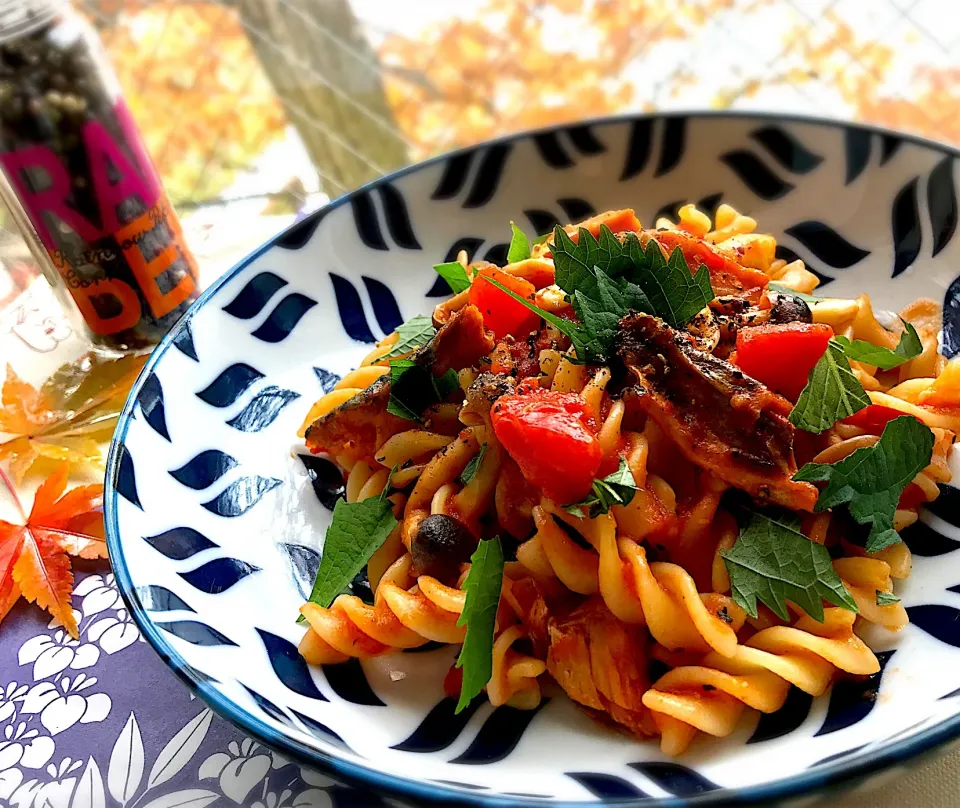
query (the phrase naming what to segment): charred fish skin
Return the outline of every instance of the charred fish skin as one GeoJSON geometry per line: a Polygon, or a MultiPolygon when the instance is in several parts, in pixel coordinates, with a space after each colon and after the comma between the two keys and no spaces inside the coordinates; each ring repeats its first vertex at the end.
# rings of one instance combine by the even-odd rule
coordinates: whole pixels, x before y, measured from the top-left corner
{"type": "Polygon", "coordinates": [[[637,407],[656,422],[690,461],[730,484],[745,491],[760,502],[778,504],[801,510],[811,510],[818,494],[813,486],[791,480],[798,467],[793,452],[794,427],[787,419],[790,403],[724,360],[697,349],[693,340],[652,315],[631,315],[621,320],[616,343],[616,354],[624,366],[627,384],[622,397],[628,407],[637,407]]]}
{"type": "MultiPolygon", "coordinates": [[[[323,451],[325,447],[349,445],[352,455],[373,457],[378,447],[390,436],[410,427],[411,422],[389,413],[387,407],[390,397],[390,378],[388,374],[379,378],[369,387],[328,413],[315,420],[306,431],[306,446],[314,451],[323,451]]],[[[434,376],[441,376],[450,369],[457,370],[473,366],[494,349],[493,335],[485,329],[480,311],[475,306],[468,305],[453,314],[449,321],[441,327],[428,344],[412,355],[412,360],[420,367],[428,368],[434,376]]]]}

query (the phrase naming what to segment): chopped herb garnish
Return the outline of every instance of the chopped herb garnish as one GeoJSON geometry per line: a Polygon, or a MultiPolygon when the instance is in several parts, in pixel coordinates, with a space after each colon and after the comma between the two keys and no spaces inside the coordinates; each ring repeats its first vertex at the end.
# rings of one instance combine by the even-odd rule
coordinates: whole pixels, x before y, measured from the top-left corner
{"type": "Polygon", "coordinates": [[[469,278],[463,265],[456,261],[434,265],[434,269],[448,284],[455,295],[469,288],[471,284],[469,278]]]}
{"type": "Polygon", "coordinates": [[[799,521],[793,515],[778,517],[752,512],[732,549],[720,552],[730,577],[733,600],[753,617],[757,617],[757,600],[761,601],[782,619],[789,620],[786,602],[791,601],[820,623],[824,620],[823,599],[837,606],[854,612],[858,611],[855,601],[833,568],[828,550],[799,532],[799,521]]]}
{"type": "Polygon", "coordinates": [[[789,419],[795,426],[806,431],[819,434],[840,420],[852,415],[870,404],[870,399],[851,369],[842,345],[831,338],[825,352],[811,371],[807,382],[790,414],[789,419]]]}
{"type": "Polygon", "coordinates": [[[605,225],[598,240],[582,228],[575,244],[559,226],[555,231],[555,238],[561,247],[554,251],[557,282],[566,292],[580,323],[574,323],[546,312],[489,277],[483,278],[540,316],[571,339],[579,362],[604,365],[610,359],[619,321],[631,311],[656,314],[672,326],[681,328],[714,298],[707,269],[702,267],[692,276],[680,249],[675,250],[668,262],[657,243],[650,242],[644,251],[635,236],[628,236],[623,246],[605,225]]]}
{"type": "Polygon", "coordinates": [[[677,247],[666,260],[659,246],[652,238],[644,250],[636,237],[628,237],[625,244],[629,251],[632,267],[627,277],[642,289],[652,305],[652,312],[675,328],[684,328],[691,318],[707,306],[715,297],[710,280],[709,271],[705,265],[701,265],[694,275],[690,269],[681,250],[677,247]]]}
{"type": "Polygon", "coordinates": [[[466,635],[456,665],[463,670],[460,698],[455,712],[460,713],[482,691],[492,677],[492,655],[496,618],[501,594],[504,560],[502,548],[498,537],[481,542],[471,558],[471,565],[463,586],[466,593],[464,608],[457,622],[458,626],[466,625],[466,635]]]}
{"type": "Polygon", "coordinates": [[[323,607],[328,607],[337,595],[346,589],[374,553],[384,542],[397,524],[392,503],[383,496],[375,496],[353,504],[339,499],[334,508],[333,519],[326,532],[320,564],[309,600],[323,607]]]}
{"type": "Polygon", "coordinates": [[[435,331],[431,317],[419,315],[397,327],[398,341],[382,359],[389,359],[405,355],[425,346],[435,335],[435,331]]]}
{"type": "Polygon", "coordinates": [[[681,250],[676,248],[668,259],[664,258],[660,245],[652,238],[644,248],[635,234],[629,232],[621,243],[607,226],[601,225],[599,240],[583,227],[578,231],[577,242],[573,241],[560,226],[555,227],[553,252],[557,285],[566,292],[579,316],[584,320],[577,306],[575,295],[597,300],[597,285],[600,277],[622,278],[643,293],[645,307],[637,310],[656,315],[675,328],[684,328],[691,318],[709,304],[714,297],[708,270],[703,265],[693,274],[681,250]]]}
{"type": "Polygon", "coordinates": [[[530,301],[514,292],[488,275],[479,275],[480,280],[491,283],[497,288],[541,317],[571,339],[577,355],[581,362],[586,362],[595,360],[602,363],[602,354],[591,353],[591,347],[587,345],[589,339],[584,326],[559,317],[540,308],[530,301]]]}
{"type": "Polygon", "coordinates": [[[601,226],[599,240],[583,227],[579,229],[576,243],[559,225],[554,230],[553,258],[555,267],[555,279],[558,286],[570,296],[577,290],[592,297],[595,287],[597,272],[613,277],[619,276],[630,267],[630,256],[608,227],[601,226]]]}
{"type": "Polygon", "coordinates": [[[876,605],[881,606],[886,606],[893,605],[900,602],[901,599],[893,593],[883,592],[879,590],[876,590],[876,605]]]}
{"type": "Polygon", "coordinates": [[[638,489],[634,478],[625,460],[621,458],[619,468],[613,473],[602,479],[594,481],[591,492],[585,499],[577,503],[566,506],[565,511],[581,519],[585,514],[590,518],[607,513],[612,505],[624,505],[629,504],[638,489]]]}
{"type": "Polygon", "coordinates": [[[508,264],[519,262],[530,258],[531,252],[531,246],[529,240],[525,234],[512,220],[510,224],[512,232],[511,240],[508,248],[507,259],[508,264]]]}
{"type": "Polygon", "coordinates": [[[387,411],[396,416],[419,423],[423,412],[428,406],[445,400],[458,386],[458,378],[456,372],[451,369],[439,377],[434,376],[428,367],[423,367],[410,358],[390,361],[390,379],[391,383],[390,396],[387,406],[387,411]]]}
{"type": "Polygon", "coordinates": [[[902,492],[918,473],[930,463],[935,437],[930,429],[912,416],[900,416],[887,423],[877,444],[859,449],[837,463],[830,464],[808,463],[794,476],[794,480],[810,482],[827,482],[816,503],[815,511],[820,512],[846,503],[857,522],[871,527],[866,546],[867,552],[876,552],[901,540],[893,527],[894,515],[902,492]]]}
{"type": "Polygon", "coordinates": [[[896,348],[892,350],[874,345],[866,341],[860,340],[851,340],[844,336],[837,336],[833,339],[841,345],[847,358],[877,367],[883,370],[888,370],[898,366],[920,355],[924,349],[919,336],[914,326],[906,321],[902,321],[905,329],[896,348]]]}
{"type": "Polygon", "coordinates": [[[462,485],[466,486],[475,476],[482,462],[487,450],[487,444],[482,444],[478,453],[468,462],[459,478],[462,485]]]}

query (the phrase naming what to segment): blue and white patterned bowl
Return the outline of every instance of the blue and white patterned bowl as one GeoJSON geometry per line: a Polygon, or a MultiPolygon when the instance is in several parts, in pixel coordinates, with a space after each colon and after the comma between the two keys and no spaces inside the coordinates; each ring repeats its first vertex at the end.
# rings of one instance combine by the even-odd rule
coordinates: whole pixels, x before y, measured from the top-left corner
{"type": "Polygon", "coordinates": [[[561,695],[531,713],[483,704],[456,717],[440,686],[454,649],[444,648],[313,670],[297,655],[297,611],[310,586],[333,502],[330,468],[297,446],[295,432],[311,403],[357,363],[374,341],[414,314],[429,312],[446,290],[430,267],[462,250],[501,263],[512,218],[536,233],[608,208],[633,206],[645,223],[689,200],[710,211],[723,201],[754,217],[779,240],[781,258],[801,257],[836,297],[869,291],[878,307],[897,309],[920,295],[946,301],[942,349],[948,356],[960,349],[960,247],[956,180],[959,151],[892,133],[828,122],[725,114],[621,118],[519,135],[413,166],[345,196],[279,235],[232,269],[207,291],[153,353],[121,416],[107,470],[106,521],[111,559],[124,596],[144,635],[177,673],[217,710],[266,743],[369,786],[422,799],[488,805],[621,799],[646,805],[738,804],[797,796],[877,772],[960,735],[960,492],[949,488],[907,538],[916,559],[912,577],[899,588],[912,623],[902,634],[873,636],[883,671],[861,681],[844,681],[820,699],[793,691],[782,711],[746,720],[723,742],[703,736],[680,761],[665,759],[656,747],[598,727],[561,695]]]}

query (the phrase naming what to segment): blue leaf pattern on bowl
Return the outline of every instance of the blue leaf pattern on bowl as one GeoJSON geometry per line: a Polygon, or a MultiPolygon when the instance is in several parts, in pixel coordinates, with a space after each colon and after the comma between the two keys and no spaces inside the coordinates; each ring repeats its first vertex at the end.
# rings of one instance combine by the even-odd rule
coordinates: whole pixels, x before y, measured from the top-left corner
{"type": "Polygon", "coordinates": [[[163,555],[172,560],[182,561],[206,550],[218,548],[218,544],[212,541],[194,528],[185,526],[171,529],[156,535],[142,538],[143,540],[163,555]]]}
{"type": "Polygon", "coordinates": [[[169,471],[170,475],[183,485],[196,490],[201,490],[209,487],[231,469],[238,465],[236,459],[227,453],[214,449],[203,451],[179,468],[169,471]]]}
{"type": "Polygon", "coordinates": [[[209,511],[225,517],[233,518],[241,516],[260,501],[263,495],[280,485],[282,481],[275,478],[266,478],[256,475],[241,478],[232,483],[212,500],[203,503],[203,507],[209,511]]]}
{"type": "Polygon", "coordinates": [[[287,281],[275,273],[269,271],[259,273],[246,284],[232,301],[223,307],[224,311],[240,319],[252,319],[260,313],[274,295],[287,285],[287,281]]]}
{"type": "Polygon", "coordinates": [[[274,386],[269,386],[258,392],[254,398],[246,404],[242,411],[226,422],[229,425],[243,432],[260,432],[275,421],[283,408],[293,401],[300,397],[299,393],[274,386]]]}
{"type": "Polygon", "coordinates": [[[229,589],[248,576],[259,571],[260,568],[246,562],[231,558],[219,558],[210,561],[193,570],[177,573],[181,578],[195,588],[208,594],[218,594],[229,589]]]}
{"type": "Polygon", "coordinates": [[[243,362],[239,362],[231,365],[224,370],[206,387],[195,395],[209,405],[219,408],[225,408],[234,404],[245,391],[253,384],[265,376],[260,371],[243,362]]]}

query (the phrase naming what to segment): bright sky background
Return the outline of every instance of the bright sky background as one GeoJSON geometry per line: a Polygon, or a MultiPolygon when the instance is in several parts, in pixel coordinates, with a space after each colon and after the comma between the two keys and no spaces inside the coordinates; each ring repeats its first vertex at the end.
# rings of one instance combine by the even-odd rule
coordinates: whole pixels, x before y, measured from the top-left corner
{"type": "MultiPolygon", "coordinates": [[[[888,74],[887,90],[893,95],[910,93],[910,78],[917,63],[960,65],[960,14],[955,0],[737,0],[734,9],[716,15],[700,34],[682,42],[663,42],[631,67],[628,75],[641,89],[641,94],[662,109],[692,109],[708,107],[717,94],[742,84],[745,79],[775,75],[791,67],[791,55],[784,52],[786,33],[799,23],[810,27],[814,39],[824,27],[822,21],[828,10],[852,24],[859,38],[883,41],[896,49],[896,62],[888,74]],[[690,73],[695,79],[673,95],[658,90],[680,68],[690,73]],[[751,8],[747,18],[738,9],[751,8]]],[[[375,47],[389,31],[414,37],[419,30],[453,16],[475,17],[487,0],[351,0],[375,47]]],[[[270,146],[249,173],[238,178],[223,196],[240,197],[278,188],[278,177],[299,176],[308,191],[318,190],[316,174],[292,127],[284,139],[270,146]]],[[[828,75],[797,87],[780,84],[762,89],[753,96],[737,99],[736,108],[848,117],[852,112],[832,86],[828,75]]],[[[581,32],[573,31],[560,14],[553,19],[545,17],[549,38],[561,47],[591,47],[581,32]]],[[[255,215],[264,205],[261,201],[229,205],[231,217],[255,215]]],[[[219,222],[227,211],[223,206],[196,214],[211,225],[219,222]]],[[[830,67],[846,74],[864,69],[852,58],[830,67]]],[[[323,202],[324,197],[318,195],[311,200],[312,207],[323,202]]]]}

